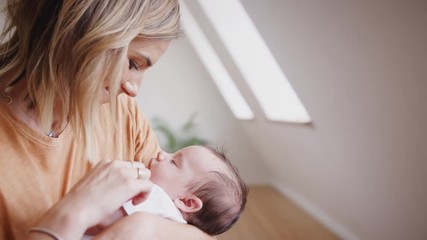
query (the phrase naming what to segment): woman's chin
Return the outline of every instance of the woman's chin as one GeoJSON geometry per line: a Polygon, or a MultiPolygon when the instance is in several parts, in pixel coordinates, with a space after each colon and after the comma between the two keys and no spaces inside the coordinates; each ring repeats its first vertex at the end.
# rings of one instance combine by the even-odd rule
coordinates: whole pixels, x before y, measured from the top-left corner
{"type": "Polygon", "coordinates": [[[110,95],[109,88],[107,87],[103,89],[101,97],[101,104],[105,104],[110,102],[110,95]]]}
{"type": "Polygon", "coordinates": [[[105,104],[110,103],[110,99],[109,96],[105,97],[106,96],[103,96],[100,101],[101,104],[105,104]]]}

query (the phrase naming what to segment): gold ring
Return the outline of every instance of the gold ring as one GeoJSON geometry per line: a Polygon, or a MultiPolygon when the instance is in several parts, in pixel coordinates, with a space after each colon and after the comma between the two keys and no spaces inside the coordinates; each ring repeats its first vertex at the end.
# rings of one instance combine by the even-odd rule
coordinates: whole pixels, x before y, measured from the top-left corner
{"type": "Polygon", "coordinates": [[[137,168],[137,179],[143,179],[144,178],[144,174],[142,170],[142,168],[137,168]]]}

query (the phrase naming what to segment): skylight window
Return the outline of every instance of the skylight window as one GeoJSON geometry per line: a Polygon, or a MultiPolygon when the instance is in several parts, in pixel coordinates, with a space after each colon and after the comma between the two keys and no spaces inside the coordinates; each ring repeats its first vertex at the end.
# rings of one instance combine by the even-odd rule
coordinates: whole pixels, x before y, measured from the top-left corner
{"type": "Polygon", "coordinates": [[[183,25],[186,30],[186,34],[206,68],[216,84],[220,92],[229,106],[236,118],[247,120],[254,118],[254,114],[245,100],[216,53],[212,47],[201,29],[183,2],[181,2],[182,21],[183,25]]]}
{"type": "Polygon", "coordinates": [[[311,120],[305,108],[294,91],[288,80],[277,63],[254,25],[239,0],[197,0],[223,42],[224,46],[229,52],[248,84],[254,95],[260,104],[267,118],[274,121],[280,121],[304,123],[310,122],[311,120]]]}

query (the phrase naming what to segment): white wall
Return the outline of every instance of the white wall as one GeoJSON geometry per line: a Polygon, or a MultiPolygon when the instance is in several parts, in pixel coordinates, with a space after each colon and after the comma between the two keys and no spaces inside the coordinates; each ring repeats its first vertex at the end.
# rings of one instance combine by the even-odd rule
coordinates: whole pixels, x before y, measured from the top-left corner
{"type": "Polygon", "coordinates": [[[244,0],[245,6],[313,118],[313,125],[300,127],[287,124],[273,124],[263,121],[242,124],[252,140],[266,142],[258,147],[266,161],[277,177],[275,184],[282,189],[289,189],[309,202],[307,207],[319,210],[318,217],[329,217],[328,223],[346,238],[373,239],[427,239],[427,189],[425,185],[427,178],[427,130],[426,126],[427,114],[427,79],[427,1],[268,1],[244,0]]]}
{"type": "MultiPolygon", "coordinates": [[[[186,41],[181,42],[176,45],[153,74],[144,82],[143,93],[145,111],[150,114],[161,111],[163,115],[180,122],[183,118],[178,112],[188,112],[193,108],[209,111],[203,114],[201,132],[218,140],[232,138],[231,145],[239,153],[249,152],[247,148],[254,147],[248,155],[255,157],[259,162],[244,163],[244,173],[254,181],[265,181],[265,175],[254,175],[258,171],[253,167],[265,166],[267,171],[271,171],[269,180],[339,234],[343,239],[427,239],[427,190],[425,186],[427,165],[427,129],[425,125],[427,118],[427,96],[424,92],[427,88],[427,6],[426,1],[390,1],[274,0],[242,0],[244,5],[268,44],[313,119],[313,124],[309,126],[270,122],[265,120],[247,87],[242,82],[238,82],[258,116],[254,121],[247,122],[234,120],[205,71],[186,41]]],[[[208,33],[224,61],[229,63],[229,58],[213,33],[208,33]]],[[[194,12],[204,27],[210,30],[200,13],[194,12]]],[[[194,11],[197,7],[196,1],[185,1],[194,11]]],[[[240,75],[230,63],[227,68],[236,76],[240,75]]]]}

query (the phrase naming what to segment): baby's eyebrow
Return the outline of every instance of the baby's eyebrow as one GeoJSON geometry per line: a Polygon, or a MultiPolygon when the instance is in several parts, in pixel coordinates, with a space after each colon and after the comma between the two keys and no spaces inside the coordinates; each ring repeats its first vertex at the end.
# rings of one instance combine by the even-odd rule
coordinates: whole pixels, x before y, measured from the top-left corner
{"type": "Polygon", "coordinates": [[[174,154],[174,158],[179,159],[183,158],[182,157],[182,152],[176,152],[178,153],[174,154]]]}

